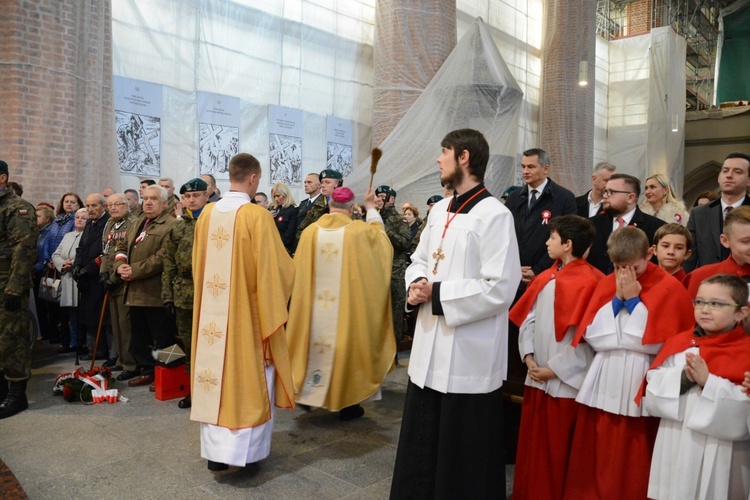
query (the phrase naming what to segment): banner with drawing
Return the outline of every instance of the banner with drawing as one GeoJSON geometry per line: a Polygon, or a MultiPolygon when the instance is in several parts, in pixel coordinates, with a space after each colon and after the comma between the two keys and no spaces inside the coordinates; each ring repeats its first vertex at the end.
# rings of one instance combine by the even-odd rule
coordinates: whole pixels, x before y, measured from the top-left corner
{"type": "Polygon", "coordinates": [[[161,174],[161,153],[162,85],[123,77],[113,76],[114,101],[116,124],[116,136],[119,166],[121,174],[155,178],[159,178],[161,174]]]}
{"type": "Polygon", "coordinates": [[[270,173],[270,184],[281,182],[293,187],[300,187],[302,183],[302,136],[303,114],[301,110],[273,105],[269,105],[268,114],[270,173]]]}
{"type": "Polygon", "coordinates": [[[240,104],[240,98],[218,94],[198,91],[197,96],[198,127],[199,141],[199,157],[200,175],[211,174],[218,180],[229,180],[228,165],[230,159],[239,152],[240,104]]]}
{"type": "Polygon", "coordinates": [[[336,170],[346,176],[351,172],[352,166],[352,121],[343,119],[329,115],[327,118],[327,164],[326,168],[336,170]]]}

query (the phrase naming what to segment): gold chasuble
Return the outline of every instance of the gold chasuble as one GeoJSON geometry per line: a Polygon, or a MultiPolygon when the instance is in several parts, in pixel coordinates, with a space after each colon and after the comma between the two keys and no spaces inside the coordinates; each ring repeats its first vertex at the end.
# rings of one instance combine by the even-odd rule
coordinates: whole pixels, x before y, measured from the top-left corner
{"type": "Polygon", "coordinates": [[[297,402],[336,411],[363,401],[376,393],[386,375],[392,371],[396,348],[391,317],[390,290],[392,247],[382,225],[376,222],[353,221],[344,214],[334,213],[325,215],[302,233],[295,255],[296,271],[287,334],[292,361],[295,397],[297,402]]]}
{"type": "Polygon", "coordinates": [[[192,397],[191,420],[233,429],[256,427],[271,419],[271,410],[265,372],[266,364],[275,364],[275,405],[286,408],[292,407],[292,375],[284,327],[288,319],[287,304],[291,293],[294,265],[283,245],[273,219],[269,212],[249,202],[229,212],[219,212],[212,203],[206,206],[196,224],[193,254],[193,268],[195,292],[192,340],[192,397]]]}

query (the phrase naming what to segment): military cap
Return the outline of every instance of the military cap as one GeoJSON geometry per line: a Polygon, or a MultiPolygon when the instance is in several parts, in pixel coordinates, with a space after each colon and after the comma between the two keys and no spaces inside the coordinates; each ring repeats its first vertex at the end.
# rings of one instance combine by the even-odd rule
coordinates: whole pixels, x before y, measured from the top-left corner
{"type": "Polygon", "coordinates": [[[427,205],[431,205],[440,201],[444,198],[443,197],[439,195],[435,195],[428,198],[427,203],[427,205]]]}
{"type": "Polygon", "coordinates": [[[389,192],[394,195],[394,193],[389,186],[385,185],[380,185],[382,186],[378,186],[375,190],[375,195],[384,194],[389,192]]]}
{"type": "Polygon", "coordinates": [[[206,182],[199,178],[194,178],[182,185],[180,189],[179,194],[183,194],[186,192],[203,192],[207,191],[208,186],[206,182]]]}
{"type": "Polygon", "coordinates": [[[343,176],[341,172],[331,169],[326,169],[321,172],[319,177],[321,181],[322,180],[328,178],[334,178],[332,179],[342,180],[343,176]]]}
{"type": "Polygon", "coordinates": [[[8,165],[5,161],[0,160],[0,176],[1,174],[5,174],[7,175],[9,174],[8,165]]]}
{"type": "Polygon", "coordinates": [[[504,199],[508,197],[511,193],[520,188],[518,187],[520,186],[510,186],[502,193],[501,198],[504,199]]]}

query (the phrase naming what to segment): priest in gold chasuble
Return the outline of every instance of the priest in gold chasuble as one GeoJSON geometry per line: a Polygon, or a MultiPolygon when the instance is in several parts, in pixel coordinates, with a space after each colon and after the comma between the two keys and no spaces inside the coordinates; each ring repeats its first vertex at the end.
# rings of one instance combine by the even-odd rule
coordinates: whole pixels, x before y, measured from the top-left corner
{"type": "Polygon", "coordinates": [[[391,320],[390,287],[392,248],[375,205],[375,197],[371,189],[366,193],[367,222],[352,220],[350,216],[355,196],[347,187],[335,189],[328,204],[331,212],[303,231],[295,256],[296,272],[287,333],[293,370],[295,400],[300,404],[339,412],[342,421],[360,417],[365,412],[359,403],[370,398],[378,400],[383,379],[392,370],[396,352],[391,320]]]}
{"type": "Polygon", "coordinates": [[[274,405],[293,409],[291,368],[284,328],[288,318],[287,306],[294,278],[294,264],[285,249],[270,213],[250,202],[257,188],[261,173],[260,164],[253,156],[242,153],[232,158],[229,163],[230,189],[219,202],[207,205],[196,224],[193,257],[193,268],[195,292],[192,344],[192,397],[191,420],[201,422],[201,456],[209,460],[209,470],[224,470],[229,465],[245,466],[265,458],[270,452],[274,405]]]}

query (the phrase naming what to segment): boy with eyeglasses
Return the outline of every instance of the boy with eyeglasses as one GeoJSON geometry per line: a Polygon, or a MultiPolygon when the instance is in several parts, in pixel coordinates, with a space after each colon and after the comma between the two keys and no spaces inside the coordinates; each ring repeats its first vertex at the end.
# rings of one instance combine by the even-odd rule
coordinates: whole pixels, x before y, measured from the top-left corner
{"type": "Polygon", "coordinates": [[[608,241],[608,253],[614,265],[614,273],[599,281],[580,323],[572,344],[576,347],[583,339],[596,352],[575,400],[580,403],[573,437],[565,486],[564,499],[594,498],[646,498],[651,456],[659,420],[650,417],[634,400],[650,365],[666,339],[691,327],[693,323],[690,299],[682,286],[665,271],[649,261],[653,252],[645,233],[637,228],[625,227],[612,233],[608,241]]]}
{"type": "Polygon", "coordinates": [[[742,386],[750,355],[750,338],[739,324],[748,316],[748,287],[742,278],[726,274],[719,274],[702,281],[693,300],[695,326],[667,340],[647,373],[643,406],[651,415],[661,417],[651,464],[648,497],[653,499],[692,498],[747,498],[750,491],[750,460],[750,435],[747,424],[750,413],[750,402],[744,392],[742,386]]]}
{"type": "Polygon", "coordinates": [[[722,245],[730,250],[730,255],[723,261],[698,268],[691,272],[684,278],[683,283],[691,298],[695,298],[699,285],[707,278],[714,275],[724,273],[745,278],[746,283],[750,278],[750,240],[750,206],[741,206],[728,213],[724,222],[723,232],[720,236],[720,241],[722,245]]]}

